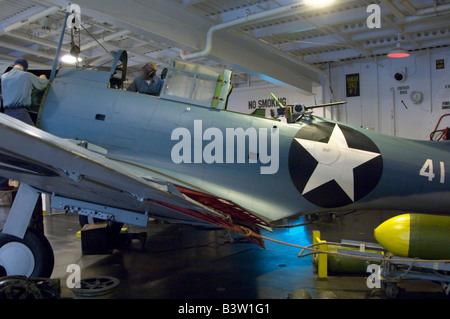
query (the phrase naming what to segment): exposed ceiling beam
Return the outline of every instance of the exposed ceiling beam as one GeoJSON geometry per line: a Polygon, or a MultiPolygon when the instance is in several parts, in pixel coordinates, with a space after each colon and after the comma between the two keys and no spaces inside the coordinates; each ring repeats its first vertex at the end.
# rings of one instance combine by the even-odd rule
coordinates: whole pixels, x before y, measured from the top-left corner
{"type": "Polygon", "coordinates": [[[54,14],[60,10],[60,8],[55,6],[48,8],[41,11],[33,15],[21,20],[14,23],[10,24],[3,29],[4,32],[8,32],[19,28],[25,25],[27,25],[44,17],[54,14]]]}
{"type": "MultiPolygon", "coordinates": [[[[33,68],[39,68],[48,69],[49,67],[50,66],[39,62],[37,62],[31,59],[28,59],[29,66],[33,68]]],[[[12,57],[8,55],[4,54],[0,54],[0,59],[2,59],[6,61],[1,63],[3,67],[3,65],[13,66],[14,60],[14,58],[12,61],[12,57]]],[[[1,72],[1,68],[0,70],[1,72]]]]}
{"type": "Polygon", "coordinates": [[[8,48],[13,50],[22,52],[50,59],[51,60],[55,57],[44,52],[37,50],[31,49],[27,47],[6,42],[2,41],[0,41],[0,46],[3,47],[8,48]]]}
{"type": "MultiPolygon", "coordinates": [[[[33,43],[37,43],[46,46],[50,48],[57,49],[58,45],[59,44],[55,42],[44,38],[39,37],[19,31],[15,30],[17,31],[11,31],[7,33],[10,37],[12,37],[33,43]]],[[[62,46],[62,50],[65,51],[69,52],[70,50],[70,46],[68,45],[63,44],[62,46]]]]}
{"type": "Polygon", "coordinates": [[[182,4],[185,5],[192,5],[204,2],[206,0],[182,0],[182,4]]]}
{"type": "MultiPolygon", "coordinates": [[[[198,50],[204,47],[207,32],[214,24],[212,20],[200,15],[183,5],[162,0],[154,0],[151,4],[143,0],[136,0],[124,2],[120,0],[80,0],[76,3],[80,5],[83,14],[98,18],[109,23],[148,37],[188,50],[198,50]]],[[[281,54],[274,48],[239,32],[231,30],[218,32],[214,39],[213,46],[210,57],[220,60],[250,74],[278,84],[282,83],[311,92],[313,82],[320,82],[320,75],[316,72],[312,71],[312,67],[307,68],[296,62],[294,57],[281,54]]]]}

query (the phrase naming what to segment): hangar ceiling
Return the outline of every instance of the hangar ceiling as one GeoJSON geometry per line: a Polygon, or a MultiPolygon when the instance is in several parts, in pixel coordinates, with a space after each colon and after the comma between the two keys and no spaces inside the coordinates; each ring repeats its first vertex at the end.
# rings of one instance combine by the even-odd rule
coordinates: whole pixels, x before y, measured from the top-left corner
{"type": "MultiPolygon", "coordinates": [[[[265,81],[292,86],[310,92],[314,83],[319,83],[326,74],[327,65],[353,59],[367,59],[375,61],[395,47],[399,38],[402,48],[412,51],[450,45],[450,0],[336,0],[326,7],[318,8],[303,1],[292,0],[141,0],[79,0],[74,2],[81,7],[80,55],[83,59],[79,66],[98,67],[111,57],[107,51],[122,49],[128,50],[129,78],[139,75],[141,66],[149,61],[155,62],[160,70],[167,66],[171,59],[184,59],[205,64],[231,68],[234,72],[233,84],[241,86],[250,85],[259,81],[265,81]],[[376,10],[367,10],[372,3],[380,9],[380,28],[368,24],[368,20],[376,23],[376,10]]],[[[50,68],[55,55],[69,1],[59,0],[0,0],[0,59],[10,61],[20,56],[27,58],[33,67],[50,68]]],[[[64,54],[70,50],[71,33],[66,29],[62,50],[64,54]]],[[[75,44],[79,39],[75,34],[75,44]]]]}

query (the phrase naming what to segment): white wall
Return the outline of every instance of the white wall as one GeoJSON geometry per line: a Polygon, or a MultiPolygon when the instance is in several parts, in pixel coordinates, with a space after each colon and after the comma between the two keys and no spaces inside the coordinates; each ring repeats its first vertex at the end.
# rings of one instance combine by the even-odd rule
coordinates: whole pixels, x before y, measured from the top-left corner
{"type": "MultiPolygon", "coordinates": [[[[450,48],[445,47],[431,50],[413,51],[409,58],[395,59],[384,57],[374,57],[372,61],[358,60],[331,65],[329,71],[332,96],[334,101],[347,100],[346,105],[319,110],[315,110],[314,114],[330,118],[390,135],[423,140],[429,139],[429,135],[434,129],[439,119],[443,114],[450,113],[450,48]],[[346,97],[346,87],[345,78],[347,74],[359,73],[360,79],[360,97],[346,97]],[[402,72],[406,74],[406,79],[402,82],[395,80],[393,75],[397,72],[402,72]],[[436,62],[443,58],[445,65],[445,69],[436,69],[436,62]],[[424,97],[421,102],[414,102],[414,96],[420,96],[424,97]],[[445,109],[446,104],[449,109],[445,109]]],[[[314,91],[315,95],[291,88],[280,87],[272,85],[266,85],[257,87],[235,88],[230,96],[228,109],[246,113],[250,113],[254,110],[249,108],[249,101],[255,101],[258,107],[265,99],[273,99],[269,93],[273,92],[278,98],[285,98],[288,104],[302,103],[306,105],[320,104],[328,101],[323,101],[322,86],[316,86],[314,91]]],[[[442,120],[441,129],[450,125],[450,116],[442,120]]],[[[270,115],[266,110],[266,116],[270,115]]]]}
{"type": "MultiPolygon", "coordinates": [[[[355,125],[370,128],[385,134],[416,139],[429,139],[429,135],[433,130],[439,118],[446,113],[450,113],[450,109],[443,109],[443,102],[450,101],[450,79],[449,75],[450,63],[450,48],[445,48],[411,52],[410,58],[394,59],[385,57],[379,58],[372,62],[362,62],[358,61],[337,66],[331,68],[332,77],[331,84],[336,95],[348,101],[346,107],[341,108],[339,114],[339,120],[355,125]],[[345,74],[359,73],[361,95],[357,97],[346,97],[345,84],[345,74]],[[402,72],[406,74],[406,79],[401,82],[394,79],[395,72],[402,72]],[[445,65],[445,69],[436,69],[436,62],[435,61],[443,58],[445,65]],[[418,102],[413,99],[421,95],[422,101],[418,102]]],[[[445,126],[450,126],[450,117],[441,123],[445,126]]]]}
{"type": "MultiPolygon", "coordinates": [[[[292,105],[298,103],[309,105],[322,104],[322,90],[321,86],[314,87],[315,95],[298,89],[285,87],[269,84],[254,86],[247,87],[235,87],[229,97],[228,106],[228,110],[244,113],[251,113],[255,110],[254,105],[257,108],[264,108],[266,111],[266,116],[270,118],[270,109],[280,107],[276,103],[271,95],[273,92],[277,98],[288,105],[292,105]]],[[[321,117],[323,114],[321,111],[321,117]]]]}

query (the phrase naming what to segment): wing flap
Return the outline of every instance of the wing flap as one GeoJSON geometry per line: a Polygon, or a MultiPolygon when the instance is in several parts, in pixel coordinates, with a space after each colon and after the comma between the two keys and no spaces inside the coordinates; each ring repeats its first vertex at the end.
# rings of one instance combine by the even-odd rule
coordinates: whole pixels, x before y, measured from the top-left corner
{"type": "Polygon", "coordinates": [[[231,201],[218,197],[181,186],[175,184],[175,186],[181,193],[198,202],[206,206],[219,211],[228,215],[239,224],[255,224],[267,227],[271,227],[268,223],[251,212],[231,201]]]}

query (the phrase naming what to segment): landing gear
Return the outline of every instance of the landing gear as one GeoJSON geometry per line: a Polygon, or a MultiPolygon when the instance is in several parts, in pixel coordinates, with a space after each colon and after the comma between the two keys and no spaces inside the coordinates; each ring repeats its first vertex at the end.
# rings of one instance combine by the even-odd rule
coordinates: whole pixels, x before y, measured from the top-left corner
{"type": "Polygon", "coordinates": [[[54,265],[54,256],[52,248],[46,237],[39,232],[29,228],[23,239],[9,234],[0,233],[0,264],[6,272],[6,276],[16,275],[20,275],[28,277],[39,277],[50,278],[54,265]]]}
{"type": "Polygon", "coordinates": [[[52,248],[50,244],[40,229],[28,228],[32,215],[40,194],[37,190],[25,184],[21,184],[18,191],[2,232],[0,234],[0,273],[4,274],[6,272],[6,276],[19,275],[29,277],[50,277],[54,266],[54,256],[52,248]]]}
{"type": "Polygon", "coordinates": [[[385,290],[386,296],[388,298],[392,299],[396,298],[399,293],[399,287],[398,287],[396,282],[389,282],[383,285],[385,290]]]}

